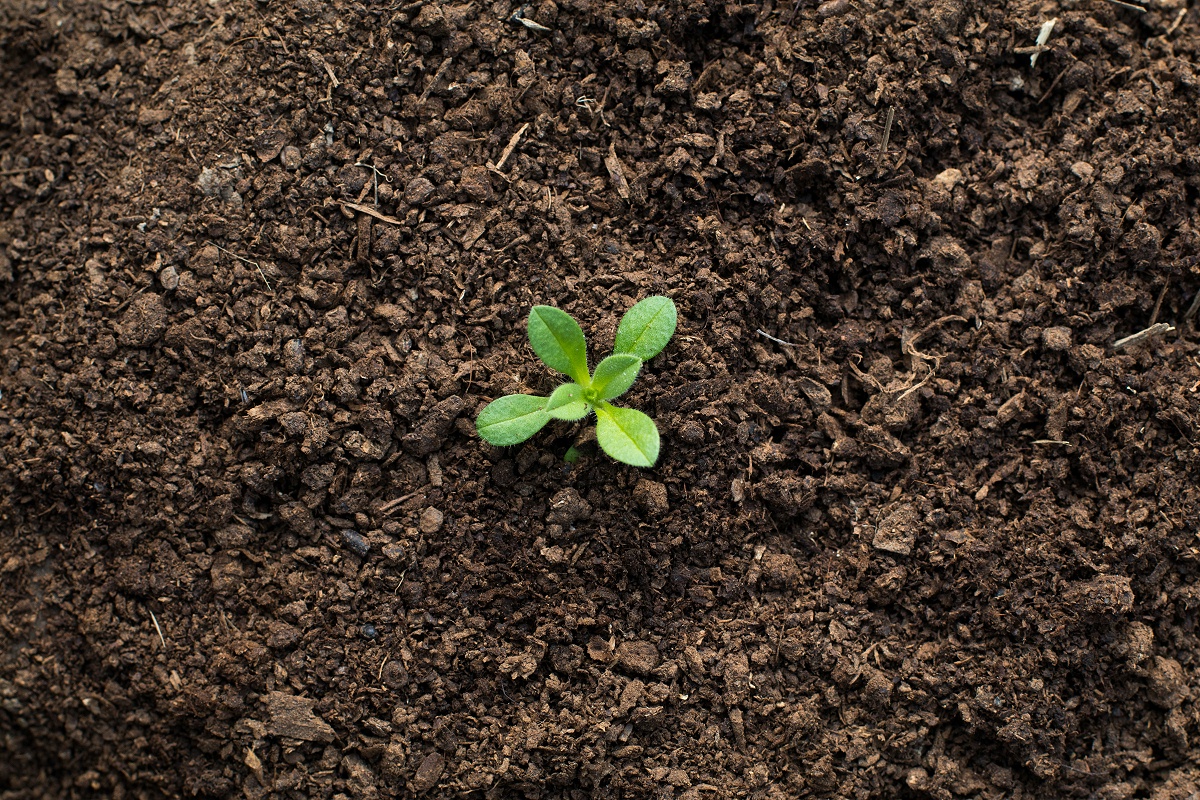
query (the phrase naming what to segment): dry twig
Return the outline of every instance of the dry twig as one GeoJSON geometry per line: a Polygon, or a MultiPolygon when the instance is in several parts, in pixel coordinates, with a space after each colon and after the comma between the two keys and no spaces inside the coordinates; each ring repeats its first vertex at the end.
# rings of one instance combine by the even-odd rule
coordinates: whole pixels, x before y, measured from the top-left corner
{"type": "Polygon", "coordinates": [[[399,226],[403,226],[405,223],[397,218],[384,214],[368,206],[356,203],[348,202],[341,202],[340,205],[345,209],[349,209],[363,213],[373,217],[383,222],[399,226]]]}
{"type": "Polygon", "coordinates": [[[1118,340],[1112,344],[1113,351],[1118,351],[1161,334],[1165,334],[1174,331],[1174,327],[1166,323],[1156,323],[1136,333],[1118,340]]]}

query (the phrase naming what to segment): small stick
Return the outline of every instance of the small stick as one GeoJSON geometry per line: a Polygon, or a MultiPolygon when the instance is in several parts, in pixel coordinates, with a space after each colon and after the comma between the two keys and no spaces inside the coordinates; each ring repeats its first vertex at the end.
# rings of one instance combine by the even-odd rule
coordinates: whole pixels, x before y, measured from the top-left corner
{"type": "Polygon", "coordinates": [[[521,138],[530,126],[530,123],[525,123],[512,137],[504,149],[495,165],[496,170],[502,169],[504,165],[514,150],[521,138]]]}
{"type": "Polygon", "coordinates": [[[1200,293],[1199,291],[1184,314],[1184,320],[1187,321],[1194,317],[1200,309],[1200,293]]]}
{"type": "Polygon", "coordinates": [[[373,172],[373,177],[375,204],[377,207],[378,203],[378,180],[380,175],[382,174],[386,182],[391,183],[393,182],[392,178],[389,176],[380,172],[374,164],[369,164],[361,162],[355,162],[354,166],[370,168],[373,172]]]}
{"type": "Polygon", "coordinates": [[[1114,342],[1112,346],[1112,350],[1121,350],[1132,345],[1143,341],[1154,336],[1171,332],[1176,328],[1166,323],[1157,323],[1138,332],[1114,342]]]}
{"type": "MultiPolygon", "coordinates": [[[[111,313],[114,315],[124,310],[127,306],[131,304],[133,300],[147,289],[149,285],[140,288],[132,294],[127,299],[117,306],[115,310],[111,313]]],[[[1200,295],[1198,295],[1197,301],[1200,302],[1200,295]]]]}
{"type": "Polygon", "coordinates": [[[894,106],[888,108],[880,150],[880,156],[886,154],[887,149],[890,138],[892,127],[894,120],[894,106]]]}
{"type": "Polygon", "coordinates": [[[380,666],[378,673],[377,680],[381,682],[382,680],[382,673],[387,663],[389,663],[392,653],[389,651],[385,656],[380,666]]]}
{"type": "Polygon", "coordinates": [[[498,253],[502,253],[511,247],[528,242],[532,238],[527,234],[521,234],[496,251],[498,253]]]}
{"type": "Polygon", "coordinates": [[[790,14],[788,20],[783,24],[786,26],[790,26],[794,20],[802,0],[797,0],[793,6],[790,14]]]}
{"type": "Polygon", "coordinates": [[[1146,8],[1141,6],[1126,2],[1123,0],[1107,0],[1111,3],[1124,8],[1142,13],[1146,13],[1146,8]]]}
{"type": "Polygon", "coordinates": [[[323,66],[333,84],[333,88],[338,88],[340,85],[340,83],[333,71],[331,67],[327,62],[323,62],[323,66]]]}
{"type": "Polygon", "coordinates": [[[1171,283],[1171,278],[1168,276],[1156,300],[1149,323],[1152,327],[1157,321],[1165,295],[1171,283]]]}
{"type": "Polygon", "coordinates": [[[425,88],[419,100],[423,104],[428,98],[429,94],[448,69],[453,60],[453,57],[445,57],[425,88]]]}
{"type": "Polygon", "coordinates": [[[1178,14],[1173,23],[1166,32],[1164,36],[1170,37],[1181,23],[1186,15],[1189,8],[1185,7],[1180,9],[1178,14]]]}
{"type": "Polygon", "coordinates": [[[1051,84],[1037,102],[1038,105],[1045,101],[1057,86],[1068,69],[1064,68],[1052,82],[1051,84]]]}
{"type": "Polygon", "coordinates": [[[406,224],[394,217],[389,216],[367,206],[356,203],[348,202],[341,202],[340,206],[369,215],[383,222],[399,226],[406,224]]]}
{"type": "Polygon", "coordinates": [[[160,639],[160,641],[165,649],[166,644],[163,632],[153,611],[148,609],[154,625],[160,639]]]}
{"type": "Polygon", "coordinates": [[[604,115],[604,110],[612,85],[608,85],[596,108],[588,110],[593,112],[593,116],[589,127],[594,130],[597,120],[604,123],[606,127],[610,127],[604,115]]]}
{"type": "Polygon", "coordinates": [[[415,497],[425,491],[428,487],[427,485],[421,487],[414,491],[393,500],[389,501],[380,507],[379,513],[383,515],[387,515],[396,508],[405,502],[415,497]]]}
{"type": "Polygon", "coordinates": [[[800,345],[783,340],[773,336],[760,329],[756,329],[756,333],[778,344],[790,347],[800,347],[800,345]]]}

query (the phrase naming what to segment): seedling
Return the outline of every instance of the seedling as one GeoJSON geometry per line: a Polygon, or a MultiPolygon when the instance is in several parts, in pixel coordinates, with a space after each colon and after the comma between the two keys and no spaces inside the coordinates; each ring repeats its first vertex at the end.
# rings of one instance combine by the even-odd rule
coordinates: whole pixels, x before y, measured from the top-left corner
{"type": "Polygon", "coordinates": [[[638,410],[613,406],[609,401],[625,393],[635,380],[644,362],[660,352],[671,339],[678,321],[674,302],[665,296],[652,296],[637,303],[622,318],[615,338],[614,354],[602,360],[593,372],[589,372],[586,339],[578,323],[564,311],[550,306],[533,306],[528,319],[528,337],[535,354],[552,369],[572,378],[546,397],[519,394],[501,397],[484,408],[476,419],[477,429],[482,439],[496,446],[511,446],[528,440],[552,419],[577,421],[594,412],[597,418],[596,439],[602,449],[615,460],[637,467],[653,467],[659,455],[660,434],[653,420],[638,410]]]}

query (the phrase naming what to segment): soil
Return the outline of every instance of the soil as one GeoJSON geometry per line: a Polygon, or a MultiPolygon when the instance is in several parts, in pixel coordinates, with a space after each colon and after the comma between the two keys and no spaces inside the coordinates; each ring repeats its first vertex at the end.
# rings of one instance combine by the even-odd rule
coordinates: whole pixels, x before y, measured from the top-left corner
{"type": "Polygon", "coordinates": [[[1200,791],[1200,450],[1196,316],[1200,275],[1200,17],[1181,0],[1040,3],[924,2],[463,2],[10,0],[0,6],[0,659],[0,798],[652,797],[657,798],[1186,798],[1200,791]],[[602,356],[625,309],[649,294],[669,294],[680,308],[679,334],[627,397],[663,430],[663,457],[654,469],[627,468],[595,452],[571,466],[562,454],[594,438],[586,424],[555,423],[520,448],[489,448],[474,434],[473,417],[494,396],[556,385],[523,340],[529,306],[552,303],[576,316],[602,356]],[[1049,18],[1058,19],[1043,50],[1033,43],[1049,18]]]}

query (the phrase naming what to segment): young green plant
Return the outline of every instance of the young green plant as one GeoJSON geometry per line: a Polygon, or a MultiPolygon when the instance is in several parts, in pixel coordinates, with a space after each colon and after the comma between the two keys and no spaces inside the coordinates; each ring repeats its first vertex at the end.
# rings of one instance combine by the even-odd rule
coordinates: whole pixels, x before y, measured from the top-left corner
{"type": "Polygon", "coordinates": [[[484,440],[496,446],[511,446],[528,440],[552,419],[575,421],[596,413],[596,441],[607,454],[616,460],[637,467],[652,467],[659,458],[660,434],[653,420],[638,410],[614,406],[609,402],[626,392],[635,380],[644,362],[659,353],[671,339],[677,325],[677,311],[672,299],[654,295],[639,302],[626,313],[618,327],[613,354],[602,360],[591,373],[588,366],[586,339],[579,324],[568,314],[551,306],[533,306],[528,319],[528,337],[535,354],[552,369],[571,378],[546,397],[519,394],[503,396],[486,406],[476,418],[477,430],[484,440]]]}

